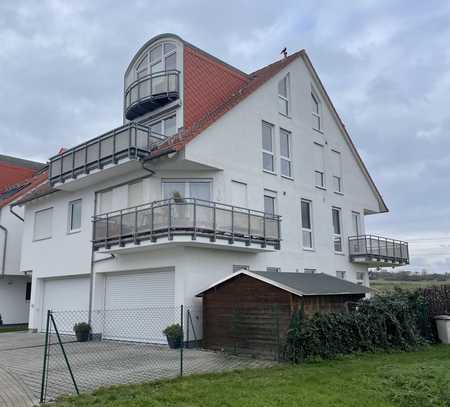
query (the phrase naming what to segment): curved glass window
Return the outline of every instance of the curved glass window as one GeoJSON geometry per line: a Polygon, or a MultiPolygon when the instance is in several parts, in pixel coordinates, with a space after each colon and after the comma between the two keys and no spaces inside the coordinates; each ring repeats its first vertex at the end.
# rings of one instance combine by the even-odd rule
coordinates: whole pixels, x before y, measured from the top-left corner
{"type": "Polygon", "coordinates": [[[148,74],[148,73],[153,74],[158,72],[176,69],[177,64],[176,59],[176,45],[170,42],[166,42],[157,45],[149,50],[136,66],[135,71],[135,79],[139,79],[148,74]]]}

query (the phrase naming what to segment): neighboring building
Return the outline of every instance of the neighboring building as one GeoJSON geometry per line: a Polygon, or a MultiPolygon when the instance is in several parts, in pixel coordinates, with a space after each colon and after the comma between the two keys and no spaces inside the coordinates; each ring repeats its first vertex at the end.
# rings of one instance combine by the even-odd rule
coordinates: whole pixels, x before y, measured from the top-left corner
{"type": "MultiPolygon", "coordinates": [[[[387,208],[319,79],[305,51],[299,51],[249,75],[223,62],[172,34],[164,34],[151,39],[136,54],[126,71],[124,81],[124,125],[50,158],[48,180],[15,203],[25,207],[25,226],[22,250],[21,270],[32,270],[33,286],[31,298],[30,327],[43,329],[46,310],[104,310],[153,307],[174,307],[182,304],[196,308],[192,319],[201,327],[200,300],[194,295],[214,282],[242,269],[330,274],[353,282],[368,285],[367,268],[381,264],[393,266],[408,263],[407,243],[365,236],[364,215],[387,212],[387,208]]],[[[118,338],[121,324],[111,322],[105,336],[118,338]]],[[[161,338],[161,326],[155,322],[154,338],[161,338]]],[[[126,324],[139,328],[139,320],[126,324]]],[[[129,337],[135,338],[139,335],[128,330],[129,337]]]]}
{"type": "Polygon", "coordinates": [[[8,204],[13,201],[15,196],[19,196],[29,184],[28,178],[44,167],[44,164],[8,156],[0,155],[0,316],[3,324],[20,324],[27,323],[29,318],[29,303],[31,292],[31,276],[20,270],[20,257],[23,227],[23,222],[19,219],[23,214],[23,208],[17,208],[18,217],[9,211],[8,204]]]}

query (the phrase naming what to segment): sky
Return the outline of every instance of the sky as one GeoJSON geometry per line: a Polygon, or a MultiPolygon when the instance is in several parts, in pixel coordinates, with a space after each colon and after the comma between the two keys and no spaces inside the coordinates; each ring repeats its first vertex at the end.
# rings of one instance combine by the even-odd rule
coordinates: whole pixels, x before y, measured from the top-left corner
{"type": "Polygon", "coordinates": [[[450,171],[450,2],[432,0],[302,1],[157,1],[49,0],[1,0],[0,5],[0,92],[2,99],[0,113],[0,153],[45,161],[63,146],[73,146],[122,124],[123,73],[135,52],[150,38],[160,33],[171,32],[246,72],[250,72],[279,58],[280,51],[284,46],[291,53],[302,48],[306,49],[339,113],[388,205],[390,213],[366,217],[366,230],[371,233],[409,241],[412,258],[408,270],[450,273],[450,191],[448,178],[450,171]]]}

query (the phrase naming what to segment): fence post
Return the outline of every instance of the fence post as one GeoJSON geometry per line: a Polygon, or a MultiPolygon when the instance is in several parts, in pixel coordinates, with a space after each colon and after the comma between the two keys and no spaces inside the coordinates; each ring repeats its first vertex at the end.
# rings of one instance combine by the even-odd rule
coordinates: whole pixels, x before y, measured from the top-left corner
{"type": "Polygon", "coordinates": [[[184,307],[182,304],[180,310],[181,323],[181,327],[182,337],[180,349],[180,376],[183,376],[183,358],[184,338],[184,307]]]}
{"type": "Polygon", "coordinates": [[[46,331],[45,338],[44,353],[43,370],[42,375],[41,390],[40,399],[40,403],[44,403],[46,398],[44,392],[45,394],[46,382],[47,360],[48,344],[49,334],[50,312],[52,311],[48,310],[47,312],[46,331]]]}

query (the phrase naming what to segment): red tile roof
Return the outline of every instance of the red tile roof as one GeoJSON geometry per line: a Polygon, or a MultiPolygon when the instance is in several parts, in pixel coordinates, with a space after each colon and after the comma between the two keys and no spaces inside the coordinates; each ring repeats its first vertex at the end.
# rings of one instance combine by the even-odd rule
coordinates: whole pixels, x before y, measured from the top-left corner
{"type": "Polygon", "coordinates": [[[36,171],[44,166],[44,164],[32,161],[22,159],[10,156],[0,155],[0,193],[4,192],[11,187],[20,182],[32,176],[36,171]]]}

